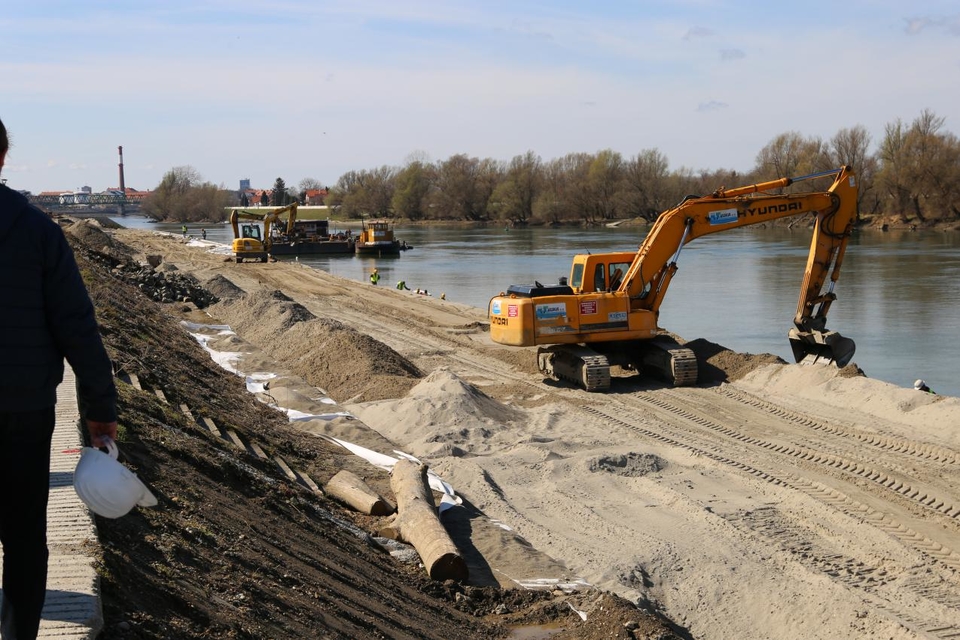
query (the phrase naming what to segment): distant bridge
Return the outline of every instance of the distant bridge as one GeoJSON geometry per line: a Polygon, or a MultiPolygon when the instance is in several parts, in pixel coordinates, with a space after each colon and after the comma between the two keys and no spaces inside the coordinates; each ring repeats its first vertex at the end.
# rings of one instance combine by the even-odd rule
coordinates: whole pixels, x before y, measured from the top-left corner
{"type": "Polygon", "coordinates": [[[98,212],[105,213],[137,213],[145,196],[128,196],[118,193],[82,193],[68,193],[57,195],[29,195],[28,200],[37,207],[48,211],[61,213],[71,211],[90,213],[98,212]]]}

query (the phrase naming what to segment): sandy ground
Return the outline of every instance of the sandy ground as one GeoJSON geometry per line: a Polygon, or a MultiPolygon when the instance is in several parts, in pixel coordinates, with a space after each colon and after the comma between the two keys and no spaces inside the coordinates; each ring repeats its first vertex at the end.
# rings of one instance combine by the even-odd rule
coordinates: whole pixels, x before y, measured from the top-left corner
{"type": "Polygon", "coordinates": [[[946,638],[960,635],[960,400],[920,393],[863,377],[849,377],[828,366],[770,364],[772,357],[722,353],[710,362],[728,362],[725,380],[677,390],[629,377],[616,378],[610,393],[592,394],[547,380],[536,372],[534,350],[501,347],[488,340],[484,310],[345,280],[292,263],[235,264],[206,247],[149,232],[119,230],[116,236],[146,254],[162,255],[165,266],[193,274],[224,300],[208,310],[212,321],[226,323],[263,354],[247,362],[248,371],[269,367],[283,375],[270,392],[279,404],[309,412],[348,412],[360,420],[336,416],[302,422],[304,430],[348,440],[387,453],[397,448],[424,459],[482,518],[469,519],[470,538],[488,571],[477,575],[505,585],[543,580],[584,581],[659,610],[699,638],[946,638]]]}

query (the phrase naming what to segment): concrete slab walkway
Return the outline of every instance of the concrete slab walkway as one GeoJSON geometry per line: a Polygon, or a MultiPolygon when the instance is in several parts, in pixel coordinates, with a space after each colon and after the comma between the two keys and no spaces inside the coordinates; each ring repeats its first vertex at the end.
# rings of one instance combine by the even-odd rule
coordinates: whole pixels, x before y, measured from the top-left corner
{"type": "Polygon", "coordinates": [[[55,638],[59,640],[78,640],[95,638],[103,627],[103,620],[99,589],[99,579],[93,567],[95,557],[99,552],[99,543],[93,516],[77,496],[73,488],[73,473],[79,459],[82,442],[78,425],[79,412],[76,394],[75,378],[71,369],[67,366],[63,383],[59,386],[56,419],[51,451],[50,490],[48,510],[48,547],[50,552],[46,598],[38,638],[55,638]]]}

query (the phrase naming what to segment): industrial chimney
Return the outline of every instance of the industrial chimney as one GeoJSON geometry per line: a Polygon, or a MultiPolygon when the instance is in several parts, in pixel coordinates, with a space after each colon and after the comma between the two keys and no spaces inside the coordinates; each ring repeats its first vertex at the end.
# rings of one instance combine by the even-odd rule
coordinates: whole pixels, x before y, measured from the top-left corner
{"type": "Polygon", "coordinates": [[[125,194],[125,189],[124,172],[123,163],[122,146],[118,146],[119,156],[119,186],[121,193],[125,194]]]}
{"type": "Polygon", "coordinates": [[[118,146],[119,158],[119,187],[121,194],[121,199],[118,206],[120,215],[125,215],[124,207],[124,203],[126,199],[124,173],[122,149],[122,146],[118,146]]]}

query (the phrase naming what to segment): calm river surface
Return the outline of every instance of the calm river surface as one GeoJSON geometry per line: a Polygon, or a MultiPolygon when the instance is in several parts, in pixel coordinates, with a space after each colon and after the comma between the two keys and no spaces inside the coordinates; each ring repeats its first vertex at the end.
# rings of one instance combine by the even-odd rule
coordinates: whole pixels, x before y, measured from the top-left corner
{"type": "MultiPolygon", "coordinates": [[[[866,231],[856,234],[848,247],[827,327],[855,340],[857,348],[853,361],[870,377],[910,388],[915,378],[923,378],[937,393],[960,396],[960,232],[885,233],[866,231]]],[[[660,325],[687,340],[703,338],[740,352],[775,354],[792,362],[787,336],[795,310],[810,237],[808,230],[745,228],[698,239],[683,248],[678,263],[680,267],[661,308],[660,325]]],[[[411,289],[425,288],[435,297],[445,292],[447,299],[485,309],[490,298],[514,283],[554,283],[569,272],[571,258],[575,253],[635,250],[647,228],[549,229],[523,229],[399,226],[395,235],[415,248],[396,257],[324,256],[301,258],[301,262],[341,277],[366,282],[375,266],[382,276],[380,286],[392,287],[402,278],[411,289]]],[[[181,225],[151,223],[140,217],[112,218],[127,227],[179,233],[181,225]]],[[[208,240],[229,245],[233,235],[226,224],[206,227],[208,240]]],[[[191,225],[189,233],[199,238],[200,225],[191,225]]]]}

